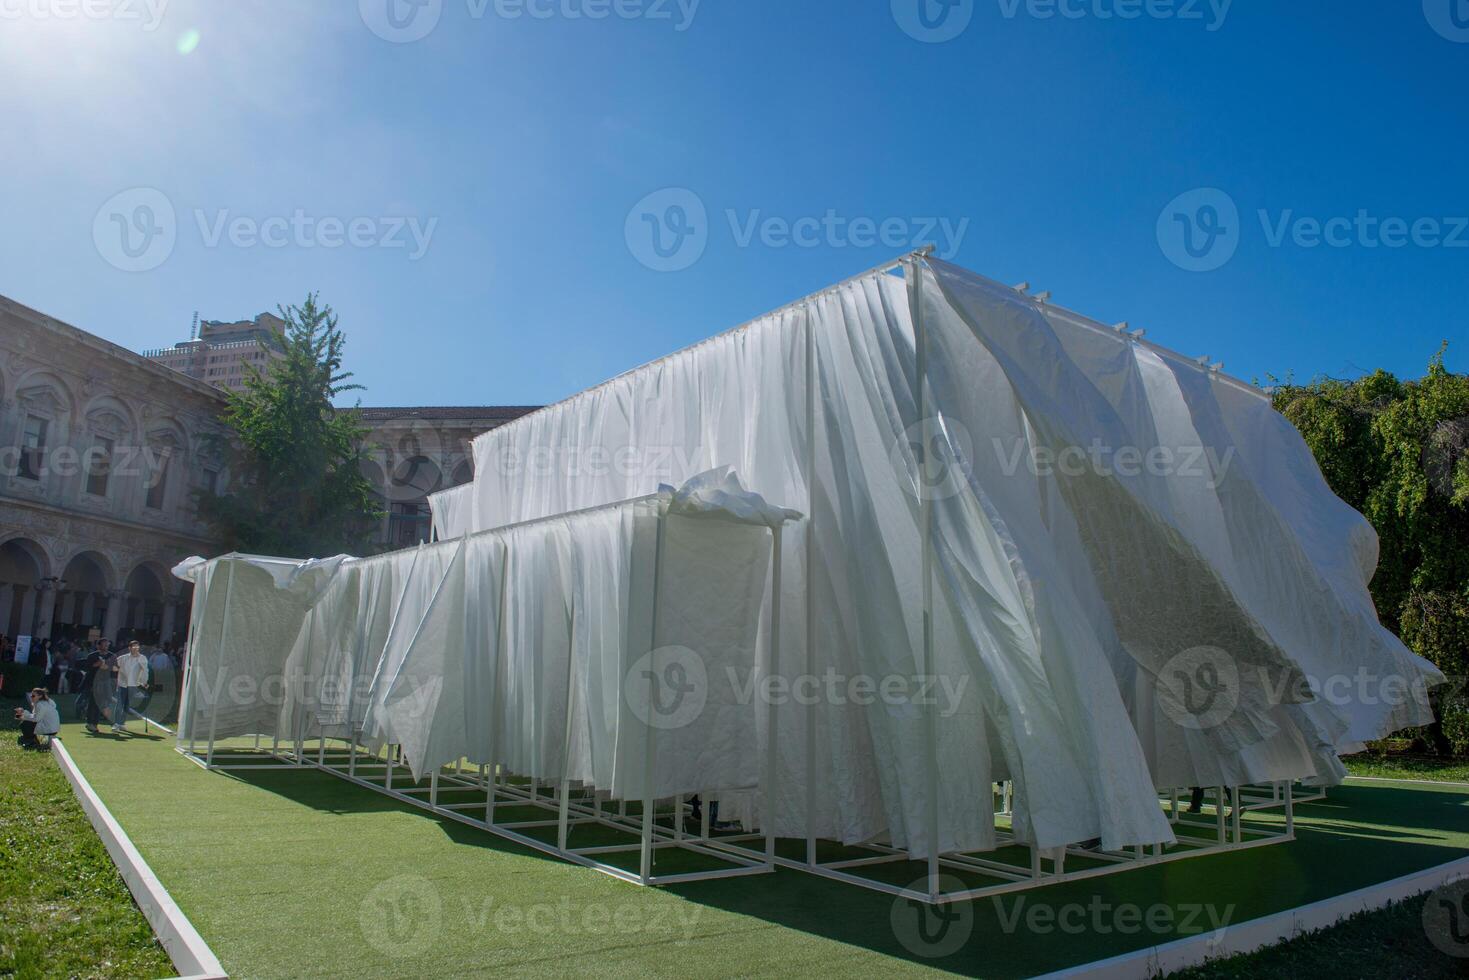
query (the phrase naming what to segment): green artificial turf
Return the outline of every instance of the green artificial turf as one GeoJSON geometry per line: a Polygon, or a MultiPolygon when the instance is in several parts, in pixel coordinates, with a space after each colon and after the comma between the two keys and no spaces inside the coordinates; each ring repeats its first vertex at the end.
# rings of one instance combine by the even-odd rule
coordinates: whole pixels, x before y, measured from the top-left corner
{"type": "MultiPolygon", "coordinates": [[[[1297,841],[1171,863],[954,906],[947,931],[932,919],[929,944],[920,939],[916,907],[886,895],[793,871],[647,890],[532,852],[467,826],[435,816],[313,770],[208,773],[173,752],[171,740],[86,735],[69,725],[65,737],[74,757],[165,884],[232,974],[247,977],[463,975],[513,971],[534,976],[596,971],[638,976],[759,975],[828,972],[882,977],[938,970],[980,976],[1027,976],[1141,948],[1299,905],[1459,858],[1469,853],[1469,789],[1408,784],[1355,783],[1332,790],[1327,801],[1299,806],[1297,841]]],[[[884,874],[913,881],[922,867],[883,865],[884,874]]],[[[677,856],[663,851],[656,870],[678,870],[677,856]]],[[[1279,822],[1279,814],[1252,815],[1251,822],[1279,822]]],[[[1403,940],[1428,944],[1420,929],[1403,940]]]]}
{"type": "Polygon", "coordinates": [[[33,978],[49,977],[138,978],[173,976],[175,972],[69,787],[50,753],[23,751],[16,744],[11,701],[0,702],[5,724],[0,724],[0,977],[33,978]]]}

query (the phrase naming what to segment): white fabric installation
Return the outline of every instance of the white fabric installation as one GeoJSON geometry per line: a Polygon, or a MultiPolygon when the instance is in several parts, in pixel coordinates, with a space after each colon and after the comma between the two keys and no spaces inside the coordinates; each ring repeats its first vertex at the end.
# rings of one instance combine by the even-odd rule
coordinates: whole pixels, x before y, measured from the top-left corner
{"type": "Polygon", "coordinates": [[[755,672],[759,621],[771,565],[771,531],[797,516],[745,491],[731,473],[716,472],[632,501],[482,533],[374,558],[301,563],[234,555],[181,567],[197,585],[190,701],[181,714],[180,741],[263,733],[285,742],[323,736],[399,745],[415,777],[462,758],[540,780],[568,780],[628,800],[707,791],[755,790],[759,781],[755,706],[734,682],[755,672]],[[242,676],[270,685],[275,695],[234,697],[242,676]]]}
{"type": "MultiPolygon", "coordinates": [[[[553,515],[633,496],[715,466],[731,466],[766,497],[808,512],[802,532],[785,536],[782,639],[787,677],[922,681],[923,501],[932,508],[938,844],[942,851],[993,848],[990,780],[1014,779],[1016,838],[1046,847],[1100,837],[1106,847],[1170,841],[1154,789],[1298,778],[1332,784],[1343,775],[1336,753],[1428,717],[1423,691],[1439,674],[1378,624],[1367,591],[1376,548],[1369,524],[1329,493],[1304,444],[1259,391],[1181,357],[941,262],[908,262],[905,277],[871,272],[482,435],[474,443],[476,479],[442,506],[460,522],[472,495],[470,530],[553,515]],[[1414,693],[1400,698],[1313,695],[1312,685],[1360,670],[1414,693]],[[927,349],[921,398],[915,309],[927,349]],[[1189,710],[1195,699],[1219,702],[1212,711],[1189,710]]],[[[920,857],[928,854],[924,711],[918,703],[860,703],[839,693],[779,716],[777,834],[858,842],[884,838],[920,857]],[[815,715],[815,759],[807,768],[807,723],[815,715]]]]}
{"type": "Polygon", "coordinates": [[[889,844],[916,856],[997,848],[993,782],[1014,781],[1013,839],[1044,849],[1097,839],[1108,849],[1173,841],[1158,791],[1298,779],[1331,785],[1344,775],[1338,754],[1430,717],[1425,689],[1443,678],[1378,623],[1368,590],[1377,544],[1368,522],[1331,494],[1303,441],[1260,391],[1188,359],[958,268],[917,255],[863,275],[483,434],[474,441],[475,482],[431,498],[437,543],[390,555],[279,573],[242,558],[195,567],[194,661],[182,736],[268,731],[289,739],[317,733],[400,744],[416,775],[462,757],[542,779],[570,779],[625,800],[703,791],[767,834],[889,844]],[[198,697],[210,671],[232,678],[274,669],[287,679],[277,707],[227,711],[198,697]],[[780,563],[779,623],[766,587],[770,561],[780,563]],[[774,749],[773,787],[762,784],[758,762],[774,749]]]}

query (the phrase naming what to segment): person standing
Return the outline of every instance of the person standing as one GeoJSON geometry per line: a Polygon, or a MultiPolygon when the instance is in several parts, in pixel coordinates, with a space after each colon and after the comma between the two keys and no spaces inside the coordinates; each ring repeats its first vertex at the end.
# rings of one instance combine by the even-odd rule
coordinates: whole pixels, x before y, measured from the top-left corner
{"type": "Polygon", "coordinates": [[[131,702],[141,703],[148,674],[148,662],[141,652],[141,644],[134,639],[122,655],[117,658],[113,668],[116,678],[117,688],[113,704],[112,731],[117,734],[125,731],[126,716],[131,702]]]}
{"type": "Polygon", "coordinates": [[[82,658],[80,665],[81,673],[78,708],[85,711],[87,731],[96,735],[100,718],[101,689],[110,666],[106,646],[107,641],[102,640],[82,658]]]}

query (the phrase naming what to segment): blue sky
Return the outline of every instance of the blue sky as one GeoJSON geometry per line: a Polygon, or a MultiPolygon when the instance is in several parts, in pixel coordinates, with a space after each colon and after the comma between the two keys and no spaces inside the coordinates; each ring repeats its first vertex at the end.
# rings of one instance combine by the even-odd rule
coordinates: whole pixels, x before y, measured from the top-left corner
{"type": "Polygon", "coordinates": [[[209,319],[239,319],[318,290],[340,313],[364,404],[528,404],[554,400],[877,263],[927,236],[964,266],[1008,282],[1029,281],[1078,311],[1147,328],[1149,338],[1194,356],[1207,354],[1241,377],[1351,375],[1380,366],[1415,375],[1445,338],[1453,369],[1469,370],[1469,0],[1057,0],[962,0],[942,18],[939,0],[698,0],[390,0],[331,0],[87,0],[0,0],[0,293],[136,350],[183,339],[194,311],[209,319]],[[655,226],[671,249],[666,259],[651,248],[655,226]]]}

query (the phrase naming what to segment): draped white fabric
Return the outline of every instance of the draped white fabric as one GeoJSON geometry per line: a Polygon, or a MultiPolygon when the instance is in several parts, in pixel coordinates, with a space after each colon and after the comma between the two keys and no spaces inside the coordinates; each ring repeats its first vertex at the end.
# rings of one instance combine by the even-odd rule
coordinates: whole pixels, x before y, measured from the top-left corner
{"type": "MultiPolygon", "coordinates": [[[[1369,526],[1328,491],[1303,443],[1261,394],[1148,344],[1142,344],[946,264],[929,261],[915,284],[927,345],[927,412],[921,407],[910,282],[888,273],[862,276],[476,438],[471,528],[562,513],[649,491],[714,466],[731,466],[769,499],[807,511],[808,524],[785,539],[782,675],[871,679],[912,678],[921,671],[922,497],[933,507],[939,845],[943,850],[993,847],[990,780],[1016,780],[1016,836],[1046,846],[1100,837],[1106,846],[1170,840],[1153,788],[1299,778],[1331,783],[1341,778],[1338,750],[1427,718],[1424,699],[1323,699],[1310,684],[1361,669],[1420,687],[1437,673],[1377,624],[1366,588],[1376,553],[1369,526]],[[1229,710],[1203,723],[1181,715],[1176,678],[1187,684],[1222,656],[1229,710]],[[1112,455],[1074,471],[1040,463],[1084,457],[1096,445],[1112,455]]],[[[776,833],[805,835],[807,784],[815,784],[813,831],[851,843],[885,836],[919,856],[928,853],[923,710],[914,702],[860,704],[839,692],[817,698],[815,765],[807,772],[804,709],[781,712],[776,833]]]]}
{"type": "MultiPolygon", "coordinates": [[[[756,762],[775,741],[774,831],[857,843],[882,839],[915,855],[995,848],[992,781],[1014,780],[1014,837],[1044,848],[1098,838],[1106,848],[1172,841],[1157,789],[1296,779],[1332,784],[1344,774],[1337,754],[1430,717],[1425,689],[1443,678],[1378,624],[1368,589],[1377,543],[1368,523],[1330,493],[1303,441],[1258,390],[938,260],[860,277],[488,432],[474,440],[475,482],[432,498],[437,544],[341,566],[324,587],[275,589],[270,573],[251,569],[247,619],[273,618],[266,648],[222,644],[218,581],[234,564],[200,566],[194,628],[205,666],[239,674],[276,667],[287,677],[285,700],[271,721],[286,738],[316,731],[400,743],[416,774],[461,757],[544,779],[568,778],[624,798],[706,790],[752,825],[768,812],[756,762]],[[781,535],[781,620],[774,624],[766,583],[773,528],[800,519],[781,535]],[[932,644],[924,644],[925,566],[930,571],[932,644]]],[[[222,736],[261,723],[260,712],[213,718],[222,736]]],[[[200,732],[204,714],[186,711],[185,730],[200,732]]]]}
{"type": "Polygon", "coordinates": [[[428,499],[431,515],[431,525],[436,539],[441,541],[461,536],[473,529],[474,487],[468,483],[429,495],[428,499]]]}
{"type": "Polygon", "coordinates": [[[181,714],[180,740],[262,733],[287,741],[328,736],[399,745],[415,776],[460,759],[503,766],[511,772],[544,780],[567,779],[626,799],[757,787],[756,706],[735,680],[755,673],[759,619],[770,569],[772,530],[793,516],[742,490],[733,474],[717,473],[674,492],[670,487],[642,499],[333,566],[229,556],[192,567],[197,597],[192,676],[274,687],[272,699],[200,697],[181,714]],[[309,567],[326,572],[309,580],[289,570],[309,567]],[[236,638],[219,642],[226,626],[236,638]],[[698,711],[680,710],[687,697],[698,711]]]}

